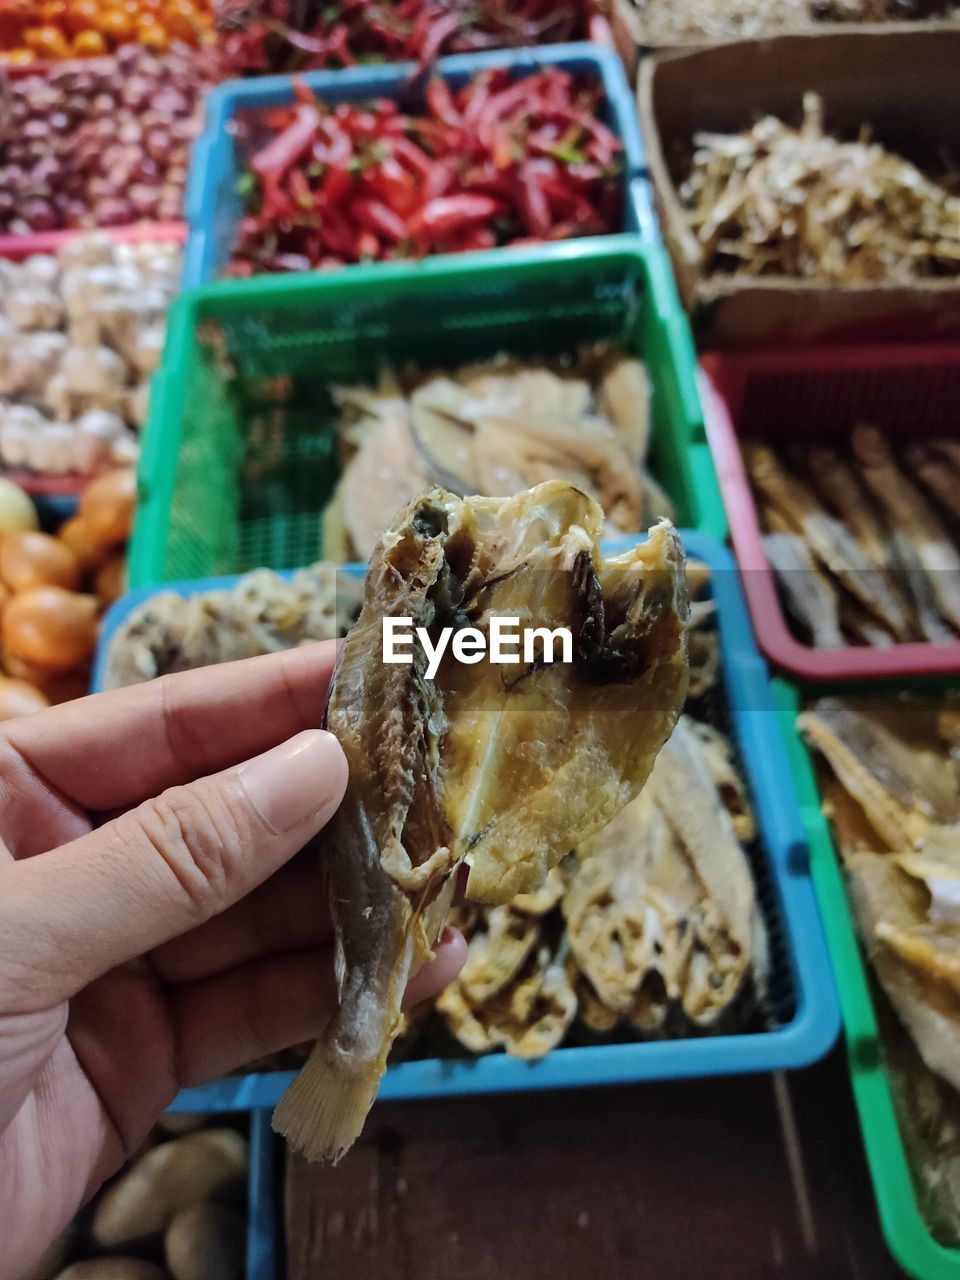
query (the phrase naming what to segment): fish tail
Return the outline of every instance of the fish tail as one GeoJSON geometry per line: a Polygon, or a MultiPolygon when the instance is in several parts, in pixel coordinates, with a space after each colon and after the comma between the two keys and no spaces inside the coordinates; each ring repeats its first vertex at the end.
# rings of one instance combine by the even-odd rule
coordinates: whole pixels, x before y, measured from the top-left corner
{"type": "Polygon", "coordinates": [[[376,1096],[385,1069],[390,1040],[385,1041],[381,1055],[371,1058],[346,1055],[324,1036],[315,1045],[308,1059],[275,1108],[272,1127],[309,1160],[337,1163],[358,1137],[376,1096]]]}

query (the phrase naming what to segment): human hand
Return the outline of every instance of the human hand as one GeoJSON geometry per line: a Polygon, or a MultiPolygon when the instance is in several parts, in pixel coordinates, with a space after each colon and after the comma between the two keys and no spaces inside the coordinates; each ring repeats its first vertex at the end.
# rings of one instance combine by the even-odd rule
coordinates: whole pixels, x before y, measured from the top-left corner
{"type": "MultiPolygon", "coordinates": [[[[336,811],[346,785],[347,761],[333,736],[309,727],[320,723],[336,651],[333,642],[178,675],[58,707],[0,726],[0,1280],[16,1280],[96,1189],[139,1145],[180,1086],[200,1083],[295,1043],[314,1038],[336,1005],[331,928],[319,859],[303,848],[336,811]]],[[[466,949],[460,934],[450,933],[407,991],[410,1001],[434,995],[460,969],[466,949]]]]}

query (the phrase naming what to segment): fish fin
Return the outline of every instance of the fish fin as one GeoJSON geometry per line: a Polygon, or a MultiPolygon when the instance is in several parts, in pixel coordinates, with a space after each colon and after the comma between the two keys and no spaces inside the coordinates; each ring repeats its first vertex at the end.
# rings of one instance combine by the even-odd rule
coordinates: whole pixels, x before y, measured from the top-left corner
{"type": "Polygon", "coordinates": [[[336,1050],[322,1038],[315,1045],[308,1059],[275,1108],[272,1127],[309,1161],[338,1162],[358,1137],[375,1099],[386,1064],[386,1056],[392,1039],[385,1042],[382,1054],[373,1059],[353,1059],[336,1050]]]}

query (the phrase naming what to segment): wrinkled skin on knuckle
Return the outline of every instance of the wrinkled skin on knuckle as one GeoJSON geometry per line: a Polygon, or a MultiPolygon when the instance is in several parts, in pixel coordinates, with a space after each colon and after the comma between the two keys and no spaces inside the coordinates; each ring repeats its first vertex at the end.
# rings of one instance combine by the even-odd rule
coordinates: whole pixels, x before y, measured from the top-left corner
{"type": "Polygon", "coordinates": [[[188,899],[198,922],[206,920],[223,908],[228,898],[232,864],[242,837],[232,813],[222,796],[187,787],[173,787],[141,805],[137,811],[137,820],[143,836],[162,859],[188,899]]]}

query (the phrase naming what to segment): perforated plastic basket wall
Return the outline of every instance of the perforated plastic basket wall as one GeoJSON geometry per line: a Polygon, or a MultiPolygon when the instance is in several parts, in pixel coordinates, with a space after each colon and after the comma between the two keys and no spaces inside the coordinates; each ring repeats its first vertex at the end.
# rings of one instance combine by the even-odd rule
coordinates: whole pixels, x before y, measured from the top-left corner
{"type": "MultiPolygon", "coordinates": [[[[707,716],[732,736],[758,817],[760,836],[751,853],[758,894],[770,942],[771,968],[766,1026],[752,1031],[688,1039],[561,1047],[532,1065],[498,1053],[473,1060],[429,1058],[405,1061],[389,1069],[380,1092],[383,1099],[609,1084],[643,1080],[760,1072],[808,1065],[830,1050],[839,1030],[839,1011],[807,865],[806,847],[791,777],[772,707],[766,669],[753,643],[731,555],[704,535],[689,532],[682,535],[689,555],[704,561],[711,569],[721,648],[722,690],[707,716]]],[[[288,1072],[229,1077],[202,1087],[185,1090],[174,1105],[185,1110],[224,1110],[275,1104],[293,1076],[288,1072]]],[[[105,620],[94,673],[95,689],[103,682],[105,655],[114,632],[131,610],[155,593],[156,588],[134,591],[113,606],[105,620]]],[[[169,584],[163,588],[187,595],[225,585],[224,579],[169,584]]],[[[625,551],[635,540],[626,538],[605,544],[609,552],[625,551]]]]}
{"type": "Polygon", "coordinates": [[[723,538],[726,528],[704,432],[689,329],[678,307],[665,253],[659,246],[644,247],[633,237],[610,238],[517,252],[497,272],[489,271],[483,254],[439,258],[420,265],[384,264],[363,272],[264,278],[208,286],[182,297],[171,311],[163,363],[152,386],[150,417],[139,471],[140,499],[130,559],[131,586],[236,572],[255,567],[294,568],[322,556],[321,515],[337,480],[330,384],[372,382],[385,362],[432,368],[509,352],[517,356],[554,355],[574,350],[579,343],[609,340],[645,358],[652,383],[652,471],[675,499],[679,522],[723,538]],[[226,378],[223,351],[229,356],[233,377],[226,378]]]}
{"type": "MultiPolygon", "coordinates": [[[[902,1267],[918,1280],[960,1280],[960,1249],[947,1249],[932,1237],[920,1210],[880,1048],[878,1024],[866,968],[850,914],[844,877],[828,823],[821,810],[821,798],[810,756],[794,725],[803,698],[814,693],[811,685],[804,694],[782,680],[774,680],[772,693],[781,721],[810,850],[811,870],[840,996],[854,1097],[884,1234],[891,1251],[902,1267]]],[[[876,686],[856,684],[857,697],[875,689],[880,697],[884,691],[876,686]]],[[[835,692],[837,686],[820,686],[819,692],[835,692]]]]}
{"type": "Polygon", "coordinates": [[[740,441],[746,438],[793,445],[827,443],[843,449],[855,424],[866,421],[882,429],[895,442],[915,442],[938,434],[960,440],[960,345],[864,347],[706,357],[702,360],[710,382],[703,396],[708,436],[759,648],[776,666],[806,679],[819,680],[960,672],[960,640],[949,644],[901,643],[885,649],[864,645],[825,650],[806,644],[791,631],[763,545],[757,509],[740,451],[740,441]]]}

